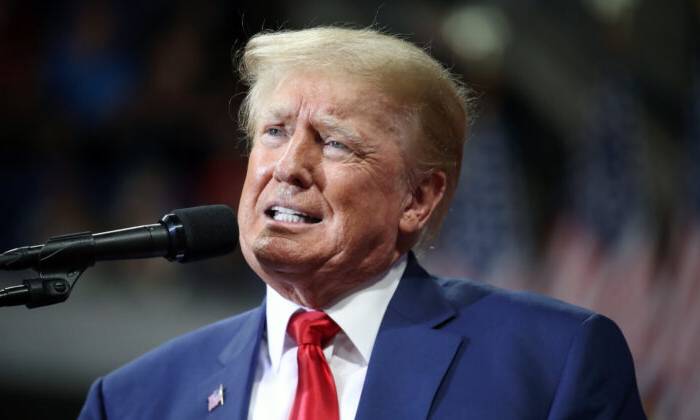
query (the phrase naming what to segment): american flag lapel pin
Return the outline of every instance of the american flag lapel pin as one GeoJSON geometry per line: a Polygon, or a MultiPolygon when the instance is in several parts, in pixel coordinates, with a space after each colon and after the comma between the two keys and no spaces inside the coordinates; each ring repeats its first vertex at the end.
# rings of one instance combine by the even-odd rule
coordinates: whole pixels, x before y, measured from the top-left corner
{"type": "Polygon", "coordinates": [[[208,396],[208,411],[210,412],[218,406],[221,405],[223,406],[224,402],[223,393],[224,393],[223,384],[221,384],[218,388],[208,396]]]}

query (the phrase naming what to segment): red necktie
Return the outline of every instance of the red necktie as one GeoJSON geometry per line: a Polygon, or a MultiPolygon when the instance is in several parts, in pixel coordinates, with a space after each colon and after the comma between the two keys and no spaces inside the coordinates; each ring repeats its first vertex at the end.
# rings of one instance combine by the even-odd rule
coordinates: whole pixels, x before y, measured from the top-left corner
{"type": "Polygon", "coordinates": [[[290,320],[287,331],[298,344],[297,360],[298,364],[298,381],[296,393],[289,420],[339,420],[339,413],[337,392],[331,371],[323,353],[322,346],[338,333],[341,328],[322,311],[310,311],[294,315],[290,320]]]}

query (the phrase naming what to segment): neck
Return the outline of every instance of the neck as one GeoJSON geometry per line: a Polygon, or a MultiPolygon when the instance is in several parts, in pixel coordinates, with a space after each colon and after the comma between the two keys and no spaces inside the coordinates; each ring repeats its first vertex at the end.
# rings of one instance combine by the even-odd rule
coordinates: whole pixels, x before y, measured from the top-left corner
{"type": "Polygon", "coordinates": [[[312,309],[319,310],[330,307],[334,303],[347,296],[370,285],[375,281],[385,275],[388,270],[396,263],[400,256],[399,254],[373,270],[362,270],[358,267],[343,273],[327,273],[323,274],[313,273],[291,275],[287,273],[263,277],[265,282],[284,298],[297,304],[312,309]]]}

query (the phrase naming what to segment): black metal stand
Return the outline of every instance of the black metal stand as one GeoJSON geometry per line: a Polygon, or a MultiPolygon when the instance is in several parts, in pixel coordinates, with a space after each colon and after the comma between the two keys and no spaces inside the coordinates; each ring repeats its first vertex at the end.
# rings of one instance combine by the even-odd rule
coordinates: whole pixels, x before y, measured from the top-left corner
{"type": "Polygon", "coordinates": [[[12,306],[25,304],[28,308],[34,308],[62,302],[68,298],[77,280],[87,268],[93,264],[94,260],[87,251],[91,250],[93,245],[92,235],[88,232],[66,235],[51,238],[43,247],[31,247],[9,251],[2,255],[3,269],[13,269],[13,264],[21,266],[25,259],[35,258],[39,262],[32,267],[40,277],[23,280],[22,285],[12,286],[0,290],[0,306],[12,306]],[[38,258],[31,254],[38,253],[38,258]],[[67,254],[72,258],[64,258],[67,254]]]}
{"type": "Polygon", "coordinates": [[[8,287],[4,289],[0,290],[0,306],[12,306],[25,304],[27,308],[34,308],[62,302],[66,300],[69,296],[75,283],[83,271],[60,274],[53,274],[45,277],[23,280],[22,285],[8,287]]]}

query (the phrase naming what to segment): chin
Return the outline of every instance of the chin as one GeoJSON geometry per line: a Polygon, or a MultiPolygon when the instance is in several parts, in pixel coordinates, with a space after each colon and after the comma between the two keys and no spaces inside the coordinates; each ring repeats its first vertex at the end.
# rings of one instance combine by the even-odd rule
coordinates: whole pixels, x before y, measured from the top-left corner
{"type": "Polygon", "coordinates": [[[267,236],[257,238],[254,242],[250,253],[255,260],[256,265],[269,274],[276,273],[286,274],[303,273],[320,268],[327,259],[322,257],[316,256],[310,253],[308,247],[293,240],[281,237],[272,237],[267,236]]]}

